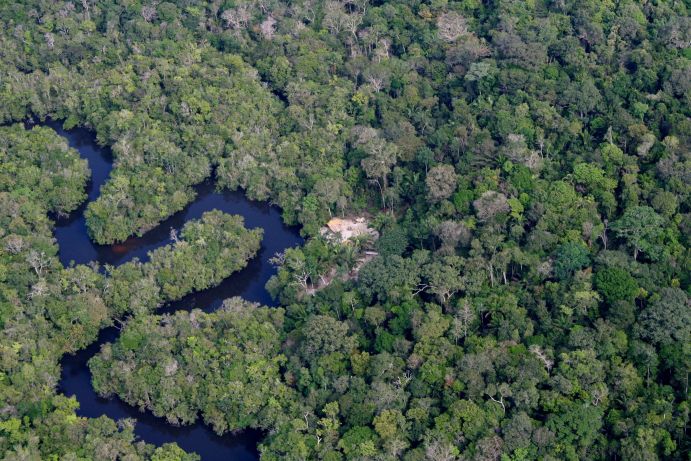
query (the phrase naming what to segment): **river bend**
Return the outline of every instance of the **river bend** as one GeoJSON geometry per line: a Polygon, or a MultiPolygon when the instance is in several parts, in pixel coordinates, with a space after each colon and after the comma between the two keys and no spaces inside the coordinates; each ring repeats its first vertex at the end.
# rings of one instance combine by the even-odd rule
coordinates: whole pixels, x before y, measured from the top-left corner
{"type": "MultiPolygon", "coordinates": [[[[175,214],[141,237],[133,237],[119,244],[101,246],[92,242],[88,235],[84,214],[87,203],[96,199],[112,168],[113,160],[109,149],[99,147],[92,132],[82,128],[65,131],[58,121],[46,121],[45,125],[51,127],[59,134],[89,162],[92,177],[87,186],[88,199],[80,208],[66,217],[57,219],[54,234],[59,246],[59,258],[64,265],[83,264],[95,261],[102,265],[109,264],[116,266],[135,258],[146,261],[151,250],[170,243],[170,228],[180,230],[187,220],[200,218],[203,213],[215,209],[244,217],[246,228],[264,228],[264,235],[260,251],[243,270],[233,274],[216,287],[192,294],[164,306],[159,312],[172,312],[176,310],[198,308],[208,311],[219,308],[224,299],[235,296],[270,306],[276,305],[265,289],[265,284],[276,270],[268,261],[276,252],[302,244],[298,230],[284,225],[278,209],[265,203],[250,201],[241,192],[217,192],[210,182],[197,186],[197,198],[183,210],[175,214]]],[[[198,453],[203,461],[231,460],[246,461],[258,459],[257,445],[260,435],[252,431],[219,436],[201,422],[191,426],[175,427],[148,412],[142,412],[118,399],[104,399],[98,396],[91,385],[91,376],[86,362],[106,343],[117,339],[118,329],[108,328],[101,331],[97,341],[73,355],[67,355],[61,360],[62,370],[59,391],[68,396],[75,396],[80,405],[78,415],[95,418],[105,414],[112,419],[133,418],[137,420],[135,433],[143,441],[159,446],[174,441],[184,450],[198,453]]]]}

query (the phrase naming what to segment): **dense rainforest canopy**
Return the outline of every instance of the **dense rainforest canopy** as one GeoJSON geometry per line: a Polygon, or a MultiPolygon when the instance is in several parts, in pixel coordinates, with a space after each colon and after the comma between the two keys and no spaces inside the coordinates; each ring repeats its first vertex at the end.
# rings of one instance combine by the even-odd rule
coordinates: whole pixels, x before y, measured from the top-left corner
{"type": "Polygon", "coordinates": [[[135,440],[132,422],[76,417],[77,402],[57,392],[60,357],[89,345],[105,325],[122,324],[122,334],[90,362],[96,389],[183,425],[200,418],[220,433],[247,428],[262,429],[261,456],[269,460],[626,460],[689,459],[689,373],[691,366],[690,237],[691,148],[691,20],[686,2],[621,0],[274,0],[76,1],[30,0],[0,3],[0,303],[0,447],[3,459],[99,459],[195,460],[175,445],[157,447],[135,440]],[[219,311],[156,315],[154,307],[218,283],[258,252],[262,231],[244,229],[242,219],[214,211],[187,225],[171,245],[118,268],[60,264],[52,234],[55,219],[76,209],[84,200],[89,166],[50,128],[27,129],[16,122],[49,118],[94,130],[100,143],[112,147],[115,166],[108,181],[86,211],[89,234],[102,245],[145,233],[195,199],[194,185],[206,180],[279,206],[286,224],[300,224],[307,243],[274,257],[278,272],[266,287],[282,305],[271,309],[230,298],[219,311]],[[367,216],[381,238],[339,244],[318,232],[332,216],[367,216]]]}

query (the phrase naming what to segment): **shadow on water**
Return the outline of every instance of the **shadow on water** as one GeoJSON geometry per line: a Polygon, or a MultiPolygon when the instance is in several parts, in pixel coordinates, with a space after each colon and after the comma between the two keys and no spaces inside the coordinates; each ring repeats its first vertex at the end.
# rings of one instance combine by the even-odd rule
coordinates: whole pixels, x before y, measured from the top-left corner
{"type": "MultiPolygon", "coordinates": [[[[189,295],[178,301],[163,306],[158,312],[172,313],[177,310],[199,308],[208,312],[217,309],[227,297],[237,296],[266,305],[276,305],[264,288],[269,278],[276,272],[268,260],[277,252],[302,244],[298,231],[283,224],[279,210],[264,203],[250,201],[240,192],[216,192],[211,182],[196,187],[197,197],[191,204],[142,236],[131,238],[119,244],[106,246],[97,245],[89,239],[84,214],[86,203],[69,216],[57,219],[54,234],[59,246],[59,258],[65,266],[95,261],[102,265],[119,265],[135,258],[147,261],[147,252],[170,243],[170,228],[179,230],[189,219],[197,219],[205,212],[215,209],[243,216],[247,228],[264,228],[262,247],[257,256],[249,262],[246,268],[232,275],[216,287],[189,295]]],[[[106,399],[99,397],[93,389],[87,362],[100,348],[103,343],[115,341],[119,332],[115,327],[102,330],[97,341],[75,354],[61,359],[62,374],[58,390],[69,396],[75,395],[80,404],[78,414],[88,417],[107,416],[114,419],[133,418],[137,420],[135,432],[140,439],[156,445],[174,442],[187,451],[196,452],[204,461],[227,460],[258,460],[256,447],[261,435],[254,431],[245,431],[239,434],[218,436],[206,425],[199,423],[190,426],[176,427],[146,411],[142,412],[116,398],[106,399]]],[[[67,140],[89,163],[92,178],[87,187],[88,202],[95,200],[111,171],[113,159],[109,149],[99,147],[92,132],[81,128],[65,131],[59,122],[49,120],[43,124],[52,128],[67,140]]]]}

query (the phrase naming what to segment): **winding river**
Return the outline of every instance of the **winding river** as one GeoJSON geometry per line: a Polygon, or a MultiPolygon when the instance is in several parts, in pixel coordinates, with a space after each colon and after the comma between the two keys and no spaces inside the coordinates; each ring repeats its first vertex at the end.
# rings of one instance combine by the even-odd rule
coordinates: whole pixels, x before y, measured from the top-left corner
{"type": "MultiPolygon", "coordinates": [[[[283,224],[279,210],[264,203],[250,201],[240,192],[216,192],[211,182],[197,186],[197,196],[195,201],[141,237],[133,237],[120,244],[101,246],[92,242],[88,236],[84,215],[85,203],[68,217],[57,220],[54,234],[58,242],[60,260],[66,266],[72,263],[84,264],[94,260],[102,264],[119,265],[136,257],[143,261],[148,259],[147,253],[153,249],[170,243],[170,228],[180,229],[187,220],[199,218],[204,212],[215,209],[244,216],[246,228],[264,228],[264,238],[259,253],[243,270],[232,275],[216,287],[189,295],[180,300],[163,306],[158,312],[172,312],[176,310],[198,308],[208,311],[218,308],[224,299],[235,296],[270,306],[276,305],[264,288],[267,281],[276,271],[267,260],[277,252],[302,244],[298,231],[283,224]]],[[[137,420],[135,434],[142,440],[159,446],[174,441],[184,450],[198,453],[203,461],[228,460],[248,461],[258,459],[257,445],[260,435],[250,430],[231,435],[219,436],[203,423],[182,427],[175,427],[148,412],[142,412],[116,398],[104,399],[98,396],[91,385],[91,378],[87,363],[105,342],[112,342],[117,338],[118,330],[110,328],[102,330],[95,343],[73,355],[65,356],[61,362],[62,370],[59,390],[67,396],[75,396],[80,404],[78,415],[89,417],[107,416],[114,419],[133,418],[137,420]]],[[[113,164],[110,150],[99,147],[92,132],[79,128],[67,131],[57,121],[48,121],[44,123],[68,140],[69,145],[77,150],[89,163],[91,178],[87,188],[89,203],[97,198],[102,184],[107,180],[113,164]]]]}

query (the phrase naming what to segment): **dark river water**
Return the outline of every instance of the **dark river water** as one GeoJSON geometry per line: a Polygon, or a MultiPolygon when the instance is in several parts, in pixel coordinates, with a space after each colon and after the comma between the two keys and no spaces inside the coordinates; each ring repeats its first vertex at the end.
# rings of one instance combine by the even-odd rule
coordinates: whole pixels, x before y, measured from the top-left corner
{"type": "MultiPolygon", "coordinates": [[[[85,204],[68,217],[57,220],[54,234],[58,242],[60,260],[66,266],[72,263],[81,264],[96,261],[102,264],[119,265],[136,257],[143,261],[148,259],[147,253],[153,249],[170,243],[170,228],[180,229],[187,220],[200,218],[204,212],[215,209],[244,216],[246,228],[264,228],[264,236],[260,252],[243,270],[232,275],[217,287],[191,294],[180,300],[163,306],[159,312],[172,312],[176,310],[198,308],[208,311],[218,308],[224,299],[235,296],[270,306],[276,305],[263,286],[276,271],[268,261],[275,253],[303,243],[297,229],[288,227],[282,223],[279,210],[264,203],[250,201],[240,192],[216,192],[210,183],[197,186],[197,197],[195,201],[141,237],[128,239],[120,244],[106,246],[96,245],[89,238],[84,217],[85,204]]],[[[257,445],[260,434],[250,431],[218,437],[207,425],[199,423],[191,426],[175,427],[147,412],[142,412],[116,398],[106,399],[100,398],[93,389],[87,362],[100,348],[103,343],[115,341],[119,332],[113,327],[102,331],[95,343],[74,355],[65,356],[61,362],[62,374],[58,389],[66,395],[76,397],[80,404],[78,414],[87,417],[106,415],[113,419],[132,418],[137,420],[135,432],[140,439],[159,446],[173,441],[186,451],[195,452],[205,461],[226,460],[258,460],[257,445]]],[[[101,185],[108,179],[112,164],[112,158],[109,150],[98,146],[93,133],[84,129],[63,130],[59,122],[49,121],[45,123],[68,140],[70,146],[78,150],[81,156],[88,160],[92,175],[88,188],[88,202],[97,199],[101,185]]]]}

